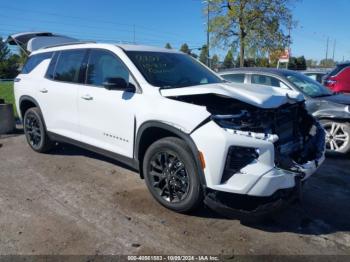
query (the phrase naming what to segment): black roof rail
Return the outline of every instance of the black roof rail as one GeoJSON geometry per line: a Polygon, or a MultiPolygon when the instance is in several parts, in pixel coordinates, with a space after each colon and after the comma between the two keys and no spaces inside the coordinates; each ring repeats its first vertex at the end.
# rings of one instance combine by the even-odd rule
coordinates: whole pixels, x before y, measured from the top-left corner
{"type": "Polygon", "coordinates": [[[84,44],[93,43],[97,43],[94,41],[81,41],[77,42],[71,42],[59,44],[46,46],[41,49],[45,49],[55,47],[63,46],[74,45],[84,44]]]}

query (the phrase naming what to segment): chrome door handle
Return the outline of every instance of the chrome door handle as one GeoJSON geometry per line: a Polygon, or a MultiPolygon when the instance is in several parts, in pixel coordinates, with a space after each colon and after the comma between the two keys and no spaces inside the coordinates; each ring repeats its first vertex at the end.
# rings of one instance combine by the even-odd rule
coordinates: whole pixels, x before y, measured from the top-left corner
{"type": "Polygon", "coordinates": [[[93,97],[87,94],[81,97],[81,98],[85,100],[93,100],[93,97]]]}
{"type": "Polygon", "coordinates": [[[48,93],[48,90],[45,88],[43,88],[39,90],[41,93],[48,93]]]}

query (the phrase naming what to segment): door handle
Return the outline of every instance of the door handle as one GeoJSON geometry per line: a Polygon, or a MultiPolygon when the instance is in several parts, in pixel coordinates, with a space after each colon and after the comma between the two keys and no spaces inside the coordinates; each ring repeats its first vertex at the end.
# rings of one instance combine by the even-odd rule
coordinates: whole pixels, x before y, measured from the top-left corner
{"type": "Polygon", "coordinates": [[[41,93],[48,93],[48,90],[45,88],[43,88],[39,90],[41,93]]]}
{"type": "Polygon", "coordinates": [[[93,97],[87,94],[81,97],[81,98],[85,100],[93,100],[93,97]]]}

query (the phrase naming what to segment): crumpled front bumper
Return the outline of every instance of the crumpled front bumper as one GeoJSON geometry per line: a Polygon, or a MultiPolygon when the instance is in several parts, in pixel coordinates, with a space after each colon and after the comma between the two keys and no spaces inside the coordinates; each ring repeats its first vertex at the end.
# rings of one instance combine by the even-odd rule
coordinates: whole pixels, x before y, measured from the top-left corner
{"type": "Polygon", "coordinates": [[[325,159],[325,155],[324,130],[317,124],[318,135],[313,142],[319,143],[318,146],[316,159],[311,160],[303,164],[294,163],[294,168],[287,170],[287,169],[276,166],[274,139],[266,139],[254,136],[254,134],[248,135],[233,132],[223,129],[211,121],[191,134],[198,148],[203,154],[206,166],[204,172],[207,185],[207,188],[216,191],[260,197],[270,197],[278,191],[284,189],[290,189],[296,187],[296,177],[302,180],[306,179],[316,171],[325,159]],[[233,174],[227,181],[222,181],[223,172],[225,167],[225,163],[230,146],[234,146],[255,148],[259,153],[259,157],[238,172],[233,174]]]}
{"type": "Polygon", "coordinates": [[[231,218],[240,219],[246,221],[255,222],[281,210],[294,202],[302,199],[302,182],[300,176],[296,176],[295,186],[292,188],[278,190],[272,195],[268,197],[255,197],[244,195],[236,195],[229,193],[209,190],[205,196],[204,203],[211,209],[226,217],[231,218]]]}

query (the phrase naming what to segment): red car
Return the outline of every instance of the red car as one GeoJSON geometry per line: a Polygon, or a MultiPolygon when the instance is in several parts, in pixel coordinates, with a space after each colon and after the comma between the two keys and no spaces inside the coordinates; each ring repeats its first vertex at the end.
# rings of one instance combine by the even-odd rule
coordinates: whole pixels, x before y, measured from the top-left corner
{"type": "Polygon", "coordinates": [[[336,92],[341,92],[350,93],[350,62],[339,64],[338,64],[335,69],[331,71],[327,76],[326,74],[324,81],[324,85],[336,92]]]}

